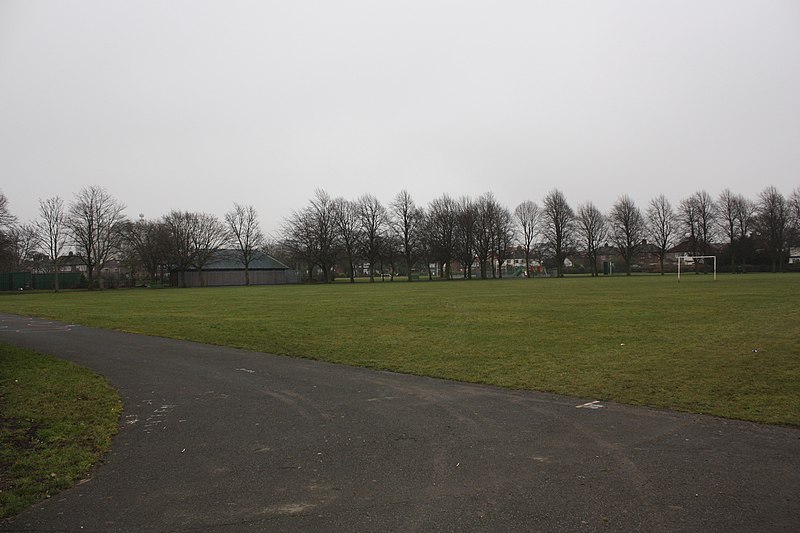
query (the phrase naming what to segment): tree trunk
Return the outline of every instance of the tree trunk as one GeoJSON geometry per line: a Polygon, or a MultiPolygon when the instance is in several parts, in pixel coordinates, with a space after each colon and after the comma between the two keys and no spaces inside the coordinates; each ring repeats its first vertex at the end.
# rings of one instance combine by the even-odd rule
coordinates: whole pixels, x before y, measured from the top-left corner
{"type": "Polygon", "coordinates": [[[58,262],[57,260],[53,262],[54,274],[54,292],[58,293],[60,288],[59,285],[59,271],[58,262]]]}
{"type": "Polygon", "coordinates": [[[249,266],[247,263],[245,266],[245,285],[248,286],[250,285],[249,266]]]}

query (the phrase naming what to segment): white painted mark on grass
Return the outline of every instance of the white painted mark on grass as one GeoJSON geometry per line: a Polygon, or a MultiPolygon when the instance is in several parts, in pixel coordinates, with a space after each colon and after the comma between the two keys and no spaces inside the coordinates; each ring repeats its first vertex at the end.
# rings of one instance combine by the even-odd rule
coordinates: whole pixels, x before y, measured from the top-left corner
{"type": "Polygon", "coordinates": [[[234,370],[239,371],[240,371],[248,373],[255,373],[255,370],[248,369],[244,368],[237,368],[234,370]]]}
{"type": "Polygon", "coordinates": [[[593,401],[584,404],[578,405],[575,407],[578,408],[599,409],[605,407],[598,402],[600,401],[593,401]]]}

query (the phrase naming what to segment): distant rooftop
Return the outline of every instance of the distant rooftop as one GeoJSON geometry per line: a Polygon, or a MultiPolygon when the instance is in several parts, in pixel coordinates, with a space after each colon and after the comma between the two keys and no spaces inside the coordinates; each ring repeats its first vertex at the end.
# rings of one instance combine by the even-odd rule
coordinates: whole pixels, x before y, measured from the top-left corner
{"type": "MultiPolygon", "coordinates": [[[[241,260],[239,250],[223,249],[218,251],[214,259],[202,268],[205,270],[240,270],[244,269],[244,265],[241,260]]],[[[291,268],[276,259],[262,252],[257,252],[249,266],[249,270],[288,270],[291,268]]]]}

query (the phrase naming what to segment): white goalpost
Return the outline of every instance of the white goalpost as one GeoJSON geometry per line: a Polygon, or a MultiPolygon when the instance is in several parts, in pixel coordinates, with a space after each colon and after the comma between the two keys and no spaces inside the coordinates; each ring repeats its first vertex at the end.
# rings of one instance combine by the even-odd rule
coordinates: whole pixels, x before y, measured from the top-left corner
{"type": "Polygon", "coordinates": [[[694,256],[682,255],[684,256],[678,256],[677,271],[677,276],[678,282],[680,282],[681,270],[681,263],[683,262],[688,265],[689,264],[696,264],[698,259],[702,259],[704,263],[706,259],[713,259],[713,279],[716,280],[717,276],[717,260],[716,256],[712,255],[694,256]]]}

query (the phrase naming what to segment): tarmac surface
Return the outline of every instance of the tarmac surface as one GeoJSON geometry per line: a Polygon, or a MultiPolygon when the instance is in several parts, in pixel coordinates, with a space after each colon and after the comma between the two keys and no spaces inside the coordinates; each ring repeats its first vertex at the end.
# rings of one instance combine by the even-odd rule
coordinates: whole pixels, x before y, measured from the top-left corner
{"type": "Polygon", "coordinates": [[[800,531],[800,430],[615,404],[390,373],[0,314],[0,340],[74,361],[104,375],[118,390],[125,404],[120,431],[108,453],[86,481],[1,523],[0,531],[740,531],[800,531]]]}

